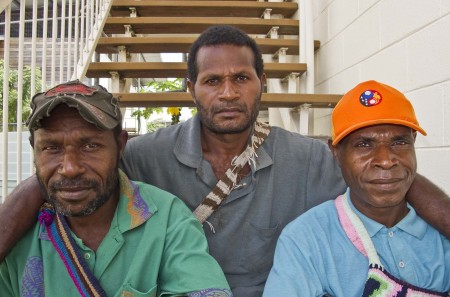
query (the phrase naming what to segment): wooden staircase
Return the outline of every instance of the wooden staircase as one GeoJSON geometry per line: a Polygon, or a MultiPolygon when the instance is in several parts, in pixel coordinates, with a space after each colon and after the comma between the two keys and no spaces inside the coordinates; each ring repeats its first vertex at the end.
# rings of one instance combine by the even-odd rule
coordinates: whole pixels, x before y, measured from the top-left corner
{"type": "MultiPolygon", "coordinates": [[[[103,30],[105,37],[99,38],[96,48],[98,54],[118,55],[117,62],[91,62],[85,76],[92,78],[113,78],[113,92],[120,97],[122,107],[179,106],[194,106],[190,94],[186,92],[152,93],[129,93],[130,79],[169,78],[186,78],[186,62],[138,62],[133,56],[142,54],[169,53],[187,53],[191,44],[199,34],[209,26],[217,24],[228,24],[242,29],[255,39],[261,48],[265,63],[265,72],[268,79],[277,79],[281,81],[290,81],[289,77],[293,74],[298,85],[298,77],[308,71],[308,66],[304,63],[299,63],[299,22],[296,18],[298,14],[298,2],[278,2],[244,1],[239,0],[221,1],[204,0],[200,1],[174,0],[157,1],[153,0],[114,0],[103,30]]],[[[297,91],[281,92],[272,90],[268,87],[262,98],[262,107],[295,107],[306,103],[313,107],[333,107],[339,99],[341,95],[317,94],[302,94],[297,91]]],[[[319,41],[314,41],[315,51],[320,47],[319,41]]]]}

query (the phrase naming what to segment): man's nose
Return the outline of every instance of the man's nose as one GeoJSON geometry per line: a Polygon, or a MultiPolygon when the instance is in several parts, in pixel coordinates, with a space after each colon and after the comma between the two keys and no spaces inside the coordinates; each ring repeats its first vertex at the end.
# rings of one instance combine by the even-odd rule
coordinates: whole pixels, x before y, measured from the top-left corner
{"type": "Polygon", "coordinates": [[[222,84],[221,97],[222,98],[228,100],[232,100],[238,97],[238,92],[234,82],[230,79],[225,79],[222,84]]]}
{"type": "Polygon", "coordinates": [[[79,175],[85,171],[85,169],[83,165],[82,165],[80,161],[80,157],[76,150],[72,148],[70,148],[65,150],[58,172],[60,174],[67,177],[75,177],[79,175]]]}
{"type": "Polygon", "coordinates": [[[397,165],[398,165],[398,159],[396,153],[394,153],[391,146],[386,144],[387,145],[381,144],[383,145],[378,145],[374,151],[374,156],[373,161],[374,165],[379,167],[383,169],[389,169],[397,165]]]}

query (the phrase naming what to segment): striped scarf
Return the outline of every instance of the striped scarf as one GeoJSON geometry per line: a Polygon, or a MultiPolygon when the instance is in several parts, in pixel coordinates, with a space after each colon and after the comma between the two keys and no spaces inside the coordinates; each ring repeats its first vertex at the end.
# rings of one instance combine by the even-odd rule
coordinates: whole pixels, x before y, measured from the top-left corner
{"type": "Polygon", "coordinates": [[[45,227],[47,233],[54,247],[64,264],[72,280],[81,296],[86,297],[105,297],[107,296],[99,282],[92,273],[87,265],[70,233],[70,229],[63,215],[55,213],[53,206],[47,203],[44,203],[40,211],[38,218],[41,225],[45,227]]]}
{"type": "Polygon", "coordinates": [[[248,162],[251,166],[251,162],[256,167],[256,162],[255,157],[257,157],[256,151],[264,141],[270,132],[270,126],[266,124],[256,121],[254,128],[254,132],[251,138],[251,142],[241,154],[233,158],[231,165],[226,172],[224,177],[220,180],[208,195],[204,199],[202,203],[195,209],[194,214],[201,223],[204,223],[214,211],[216,211],[229,194],[236,186],[238,179],[238,174],[248,162]]]}

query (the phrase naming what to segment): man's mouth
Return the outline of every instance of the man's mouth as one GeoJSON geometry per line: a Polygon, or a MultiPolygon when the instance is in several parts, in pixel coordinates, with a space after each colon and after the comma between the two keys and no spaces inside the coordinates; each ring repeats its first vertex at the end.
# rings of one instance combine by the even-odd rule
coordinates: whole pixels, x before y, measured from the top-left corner
{"type": "Polygon", "coordinates": [[[78,201],[82,199],[87,196],[91,189],[90,187],[83,187],[78,186],[74,187],[63,187],[56,189],[55,194],[62,199],[66,201],[78,201]]]}

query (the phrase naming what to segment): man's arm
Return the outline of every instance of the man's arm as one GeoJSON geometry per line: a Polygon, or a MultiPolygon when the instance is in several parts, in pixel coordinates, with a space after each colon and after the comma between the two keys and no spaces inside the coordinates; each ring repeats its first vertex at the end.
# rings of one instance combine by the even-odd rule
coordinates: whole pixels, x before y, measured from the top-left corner
{"type": "Polygon", "coordinates": [[[44,198],[40,191],[40,188],[36,176],[34,175],[19,184],[6,198],[4,203],[0,205],[0,262],[3,261],[9,251],[17,242],[29,229],[36,221],[37,215],[40,207],[44,201],[44,198]]]}
{"type": "Polygon", "coordinates": [[[450,197],[430,181],[421,175],[417,174],[413,183],[407,194],[407,199],[412,205],[420,216],[433,226],[450,240],[450,197]]]}

